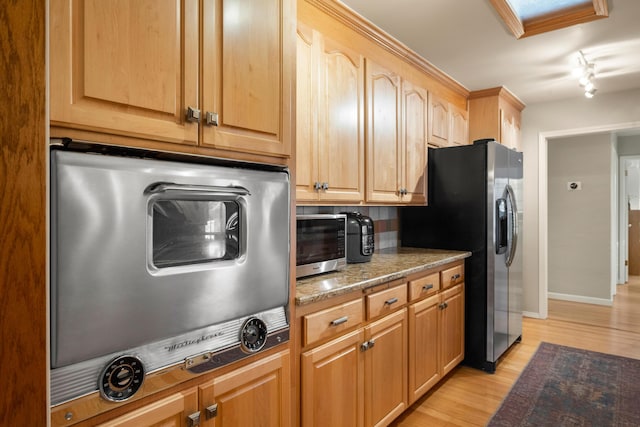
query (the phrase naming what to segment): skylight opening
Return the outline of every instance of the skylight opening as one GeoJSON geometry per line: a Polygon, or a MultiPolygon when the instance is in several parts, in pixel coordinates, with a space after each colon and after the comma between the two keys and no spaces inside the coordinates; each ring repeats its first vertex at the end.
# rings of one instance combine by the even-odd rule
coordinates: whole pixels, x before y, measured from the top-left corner
{"type": "Polygon", "coordinates": [[[592,0],[507,0],[516,14],[522,22],[532,19],[549,15],[580,6],[586,6],[592,3],[592,0]]]}
{"type": "Polygon", "coordinates": [[[489,0],[508,28],[516,38],[521,38],[552,31],[574,25],[608,17],[608,9],[607,0],[489,0]]]}

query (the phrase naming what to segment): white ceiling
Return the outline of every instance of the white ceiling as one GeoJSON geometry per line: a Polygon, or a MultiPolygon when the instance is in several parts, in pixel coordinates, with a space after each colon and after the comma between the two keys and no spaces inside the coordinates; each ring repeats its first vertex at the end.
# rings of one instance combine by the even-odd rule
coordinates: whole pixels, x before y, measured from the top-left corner
{"type": "Polygon", "coordinates": [[[571,73],[577,65],[577,51],[582,50],[588,61],[595,63],[597,93],[611,92],[640,87],[640,0],[609,0],[609,17],[603,19],[517,40],[509,31],[488,0],[399,0],[389,1],[367,0],[341,0],[347,5],[406,45],[470,90],[478,90],[504,85],[527,104],[580,96],[584,93],[571,73]]]}

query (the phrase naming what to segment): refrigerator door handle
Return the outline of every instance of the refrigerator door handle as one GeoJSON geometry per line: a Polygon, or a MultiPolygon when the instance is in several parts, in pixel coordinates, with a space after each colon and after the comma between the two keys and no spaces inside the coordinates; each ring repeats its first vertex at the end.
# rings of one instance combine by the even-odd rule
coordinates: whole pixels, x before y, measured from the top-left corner
{"type": "Polygon", "coordinates": [[[496,241],[495,248],[496,254],[503,254],[507,252],[508,242],[508,229],[507,225],[508,221],[507,202],[506,198],[500,198],[496,200],[496,241]]]}
{"type": "Polygon", "coordinates": [[[517,213],[518,211],[517,207],[516,202],[515,194],[512,187],[507,184],[505,189],[508,197],[511,208],[511,212],[512,238],[509,253],[507,257],[506,262],[507,267],[511,266],[515,256],[518,242],[518,234],[519,234],[517,213]]]}

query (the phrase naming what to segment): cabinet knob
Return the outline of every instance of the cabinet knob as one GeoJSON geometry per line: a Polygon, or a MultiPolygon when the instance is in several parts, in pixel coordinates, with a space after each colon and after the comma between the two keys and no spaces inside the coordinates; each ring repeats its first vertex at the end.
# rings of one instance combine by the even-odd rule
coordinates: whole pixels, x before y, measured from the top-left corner
{"type": "Polygon", "coordinates": [[[207,407],[205,410],[205,418],[208,420],[217,416],[218,410],[218,405],[217,403],[207,407]]]}
{"type": "Polygon", "coordinates": [[[196,427],[200,425],[200,413],[199,411],[187,416],[187,427],[196,427]]]}
{"type": "Polygon", "coordinates": [[[323,182],[322,185],[322,189],[326,191],[327,190],[329,189],[329,185],[328,182],[323,182]]]}
{"type": "Polygon", "coordinates": [[[210,126],[218,126],[218,113],[208,112],[206,112],[205,121],[206,124],[210,126]]]}
{"type": "Polygon", "coordinates": [[[188,107],[187,110],[186,116],[186,120],[190,122],[195,122],[199,123],[200,121],[200,110],[196,108],[188,107]]]}
{"type": "Polygon", "coordinates": [[[322,187],[320,183],[319,182],[315,182],[313,188],[317,191],[321,189],[322,187]]]}

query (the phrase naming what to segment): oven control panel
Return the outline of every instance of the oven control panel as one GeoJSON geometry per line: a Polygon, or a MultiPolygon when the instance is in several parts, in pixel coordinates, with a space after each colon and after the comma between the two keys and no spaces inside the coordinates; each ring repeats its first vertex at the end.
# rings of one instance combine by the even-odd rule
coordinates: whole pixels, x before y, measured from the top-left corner
{"type": "Polygon", "coordinates": [[[141,360],[134,356],[123,355],[116,358],[106,365],[103,369],[99,379],[99,389],[102,396],[107,400],[117,402],[125,400],[129,398],[138,391],[144,380],[145,371],[141,360]]]}

